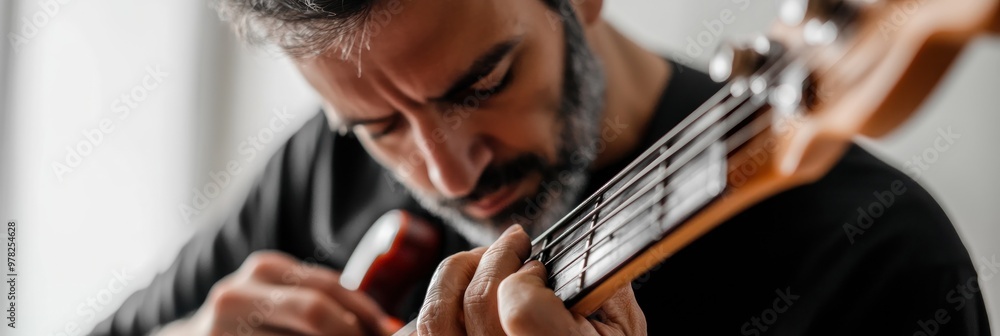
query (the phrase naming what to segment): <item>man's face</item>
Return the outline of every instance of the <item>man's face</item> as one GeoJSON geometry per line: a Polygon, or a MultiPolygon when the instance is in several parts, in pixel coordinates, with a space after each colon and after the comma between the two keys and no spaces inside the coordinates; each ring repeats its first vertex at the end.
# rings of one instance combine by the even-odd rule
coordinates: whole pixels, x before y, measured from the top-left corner
{"type": "Polygon", "coordinates": [[[422,205],[451,223],[475,243],[488,244],[501,229],[518,222],[530,232],[538,234],[566,212],[581,192],[585,171],[593,158],[587,151],[596,131],[602,91],[603,78],[581,37],[568,37],[560,17],[540,0],[426,1],[403,0],[374,7],[376,13],[368,27],[370,42],[363,50],[355,46],[351,61],[344,61],[337,50],[316,58],[297,60],[300,71],[325,100],[326,112],[334,124],[347,126],[371,155],[400,181],[422,205]],[[576,66],[567,67],[567,58],[576,66]]]}

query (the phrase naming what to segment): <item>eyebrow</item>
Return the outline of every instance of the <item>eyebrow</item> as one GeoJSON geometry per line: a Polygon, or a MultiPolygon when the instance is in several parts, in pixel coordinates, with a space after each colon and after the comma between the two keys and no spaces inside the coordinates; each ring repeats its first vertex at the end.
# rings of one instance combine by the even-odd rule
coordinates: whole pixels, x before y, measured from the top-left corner
{"type": "MultiPolygon", "coordinates": [[[[523,37],[519,35],[496,44],[474,61],[469,69],[456,81],[451,86],[444,94],[439,97],[429,99],[429,101],[436,102],[441,102],[454,100],[455,96],[466,91],[473,85],[492,72],[504,57],[511,53],[516,46],[521,42],[523,37]]],[[[341,128],[348,130],[352,129],[357,125],[374,124],[388,121],[395,117],[395,113],[389,116],[369,119],[358,119],[341,117],[341,128]]]]}

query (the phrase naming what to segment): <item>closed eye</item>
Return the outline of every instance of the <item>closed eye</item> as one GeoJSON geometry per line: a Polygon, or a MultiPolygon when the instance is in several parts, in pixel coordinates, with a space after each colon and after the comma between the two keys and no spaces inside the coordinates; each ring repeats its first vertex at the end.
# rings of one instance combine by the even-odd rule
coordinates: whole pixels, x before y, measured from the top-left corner
{"type": "Polygon", "coordinates": [[[511,70],[505,73],[499,80],[494,80],[495,76],[484,77],[480,82],[473,86],[448,99],[450,103],[457,104],[463,104],[471,97],[480,100],[485,100],[501,93],[506,88],[507,88],[513,76],[513,71],[511,70]]]}
{"type": "Polygon", "coordinates": [[[513,69],[510,69],[501,77],[499,81],[492,82],[493,86],[487,88],[482,90],[489,93],[494,95],[502,92],[507,86],[513,76],[513,69]]]}
{"type": "Polygon", "coordinates": [[[486,90],[491,93],[497,89],[502,89],[512,66],[515,50],[522,40],[522,36],[516,36],[495,45],[485,53],[474,61],[472,66],[447,89],[443,95],[430,99],[430,101],[448,103],[461,102],[474,95],[480,98],[486,90]],[[498,76],[494,74],[504,74],[500,81],[494,81],[498,76]]]}
{"type": "Polygon", "coordinates": [[[366,132],[371,140],[377,140],[390,134],[397,128],[400,122],[400,115],[396,114],[384,122],[383,125],[370,125],[364,126],[366,132]]]}

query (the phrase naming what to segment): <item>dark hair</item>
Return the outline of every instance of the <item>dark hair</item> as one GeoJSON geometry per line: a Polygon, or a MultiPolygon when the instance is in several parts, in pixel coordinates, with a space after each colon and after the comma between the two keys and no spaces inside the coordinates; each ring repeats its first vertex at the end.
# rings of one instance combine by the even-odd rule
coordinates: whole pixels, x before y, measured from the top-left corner
{"type": "MultiPolygon", "coordinates": [[[[259,46],[274,45],[290,56],[298,58],[319,55],[333,48],[340,48],[342,58],[348,58],[354,49],[364,47],[368,42],[368,26],[375,7],[404,0],[214,0],[213,5],[223,20],[231,24],[239,37],[250,44],[259,46]]],[[[568,3],[564,0],[543,0],[550,8],[557,9],[559,3],[568,3]]]]}
{"type": "Polygon", "coordinates": [[[380,0],[216,0],[212,3],[222,19],[230,23],[238,36],[251,45],[275,45],[294,58],[317,55],[335,47],[341,48],[345,55],[358,44],[362,42],[361,37],[375,2],[380,0]]]}

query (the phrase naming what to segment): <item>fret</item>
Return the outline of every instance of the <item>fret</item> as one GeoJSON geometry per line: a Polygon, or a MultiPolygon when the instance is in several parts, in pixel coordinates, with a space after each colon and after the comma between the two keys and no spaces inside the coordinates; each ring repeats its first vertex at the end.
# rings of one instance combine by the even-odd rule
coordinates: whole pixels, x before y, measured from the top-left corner
{"type": "Polygon", "coordinates": [[[586,211],[589,204],[600,195],[605,195],[608,190],[631,177],[633,172],[644,167],[644,162],[653,157],[656,150],[676,140],[677,135],[683,131],[690,128],[694,122],[702,118],[715,107],[721,105],[729,106],[734,101],[738,100],[737,104],[746,98],[746,90],[734,90],[733,83],[728,83],[695,111],[690,114],[645,151],[637,158],[592,195],[572,210],[562,219],[532,241],[533,250],[531,255],[536,255],[550,246],[541,243],[542,239],[551,237],[556,233],[563,230],[567,223],[572,223],[581,213],[586,211]],[[737,91],[742,93],[737,95],[737,91]]]}
{"type": "Polygon", "coordinates": [[[603,257],[604,252],[594,250],[594,245],[606,243],[624,232],[631,232],[632,228],[623,230],[622,226],[634,222],[636,227],[653,218],[638,217],[646,215],[656,202],[657,194],[652,192],[666,176],[665,171],[659,170],[640,179],[632,185],[617,185],[608,190],[613,194],[619,193],[624,196],[605,201],[604,196],[599,197],[600,203],[594,205],[601,208],[599,216],[587,218],[591,228],[581,228],[582,234],[575,235],[575,239],[567,240],[565,244],[575,248],[563,248],[549,260],[552,267],[551,277],[556,288],[565,288],[571,281],[576,284],[571,292],[568,288],[560,294],[569,296],[574,292],[582,291],[587,284],[595,282],[600,277],[590,277],[591,269],[595,275],[603,274],[602,267],[595,268],[592,264],[591,255],[603,257]]]}
{"type": "Polygon", "coordinates": [[[727,148],[723,142],[714,142],[703,150],[689,149],[683,152],[681,157],[694,156],[681,162],[660,163],[655,171],[632,186],[623,186],[627,199],[604,200],[602,195],[594,205],[595,216],[588,218],[589,228],[572,233],[562,232],[577,238],[565,241],[553,251],[559,251],[547,260],[550,267],[550,279],[557,296],[564,300],[572,300],[644,248],[657,241],[670,230],[720,194],[725,185],[725,167],[727,148]],[[606,215],[602,209],[611,209],[606,215]]]}
{"type": "MultiPolygon", "coordinates": [[[[661,183],[657,183],[656,192],[657,198],[659,199],[656,203],[656,217],[661,221],[666,212],[667,207],[665,194],[668,187],[668,179],[664,179],[661,183]]],[[[660,173],[666,174],[667,168],[667,164],[666,160],[661,162],[658,169],[660,173]]],[[[666,147],[661,147],[658,152],[662,155],[666,152],[666,147]]]]}
{"type": "Polygon", "coordinates": [[[582,290],[584,286],[587,266],[594,235],[596,230],[599,215],[600,211],[600,207],[602,203],[603,198],[599,196],[595,203],[595,207],[599,209],[598,210],[594,212],[591,222],[590,231],[586,234],[587,240],[584,251],[583,262],[581,269],[579,285],[578,286],[578,290],[582,290]]]}
{"type": "MultiPolygon", "coordinates": [[[[762,130],[755,128],[744,134],[749,125],[766,118],[760,118],[765,101],[759,98],[765,96],[729,84],[660,139],[597,191],[532,242],[532,257],[543,262],[548,272],[548,283],[558,297],[569,306],[573,305],[615,272],[721,196],[727,186],[728,158],[731,151],[762,130]]],[[[769,66],[781,67],[780,62],[769,66]]]]}
{"type": "MultiPolygon", "coordinates": [[[[630,164],[631,169],[627,168],[602,188],[599,192],[592,196],[545,234],[552,234],[562,231],[550,244],[541,249],[549,249],[552,245],[560,243],[571,234],[577,232],[589,217],[599,209],[591,204],[598,196],[615,203],[620,195],[628,195],[626,191],[638,184],[643,184],[643,180],[648,178],[650,174],[660,164],[665,162],[677,155],[677,161],[686,162],[692,159],[684,153],[696,155],[687,144],[694,142],[701,143],[707,137],[714,142],[725,134],[707,135],[722,130],[717,123],[734,109],[743,106],[749,96],[742,96],[737,99],[724,100],[724,104],[705,110],[703,119],[686,120],[691,128],[673,130],[666,136],[657,142],[661,147],[674,141],[667,141],[671,133],[678,135],[678,141],[684,144],[669,147],[660,155],[651,155],[660,148],[651,148],[637,160],[630,164]],[[568,227],[563,228],[566,223],[574,223],[568,227]],[[575,217],[582,213],[586,215],[580,217],[575,217]]],[[[552,254],[554,259],[560,258],[565,251],[552,254]]]]}
{"type": "MultiPolygon", "coordinates": [[[[542,248],[538,253],[537,253],[533,259],[537,260],[542,263],[546,263],[548,260],[547,258],[549,254],[547,249],[542,248]]],[[[549,237],[545,237],[541,245],[543,247],[547,246],[549,242],[549,237]]]]}
{"type": "Polygon", "coordinates": [[[725,119],[738,110],[746,110],[749,95],[734,96],[716,95],[720,104],[703,106],[694,118],[688,118],[662,138],[604,186],[532,242],[532,258],[541,261],[548,270],[548,282],[558,297],[568,304],[579,298],[619,267],[649,246],[662,238],[665,234],[716,197],[726,185],[725,166],[728,152],[724,146],[719,150],[720,141],[733,126],[725,119]]]}
{"type": "Polygon", "coordinates": [[[678,182],[672,194],[665,199],[665,207],[667,212],[662,220],[660,229],[665,233],[683,220],[709,200],[719,195],[726,185],[726,161],[727,146],[722,142],[714,142],[704,152],[693,159],[685,168],[678,171],[674,180],[678,182]]]}
{"type": "MultiPolygon", "coordinates": [[[[613,209],[605,215],[605,219],[592,227],[602,226],[609,221],[618,220],[618,215],[623,212],[630,213],[634,213],[638,210],[634,209],[629,212],[624,211],[630,208],[646,209],[652,206],[654,202],[650,202],[644,203],[636,207],[632,205],[642,198],[647,197],[648,193],[655,188],[663,184],[660,181],[666,180],[666,175],[670,172],[663,170],[651,175],[640,181],[645,183],[638,183],[628,187],[630,192],[625,193],[629,197],[623,201],[616,199],[604,204],[606,208],[613,209]],[[637,187],[641,188],[637,191],[631,189],[637,187]]],[[[580,243],[584,236],[579,236],[574,240],[569,242],[568,245],[575,245],[580,243]]],[[[555,255],[554,258],[561,258],[570,250],[562,250],[559,254],[555,255]]],[[[607,235],[614,235],[616,230],[607,231],[607,235]]],[[[585,234],[591,234],[593,230],[588,230],[585,234]]],[[[580,259],[580,256],[575,257],[580,259]]]]}

